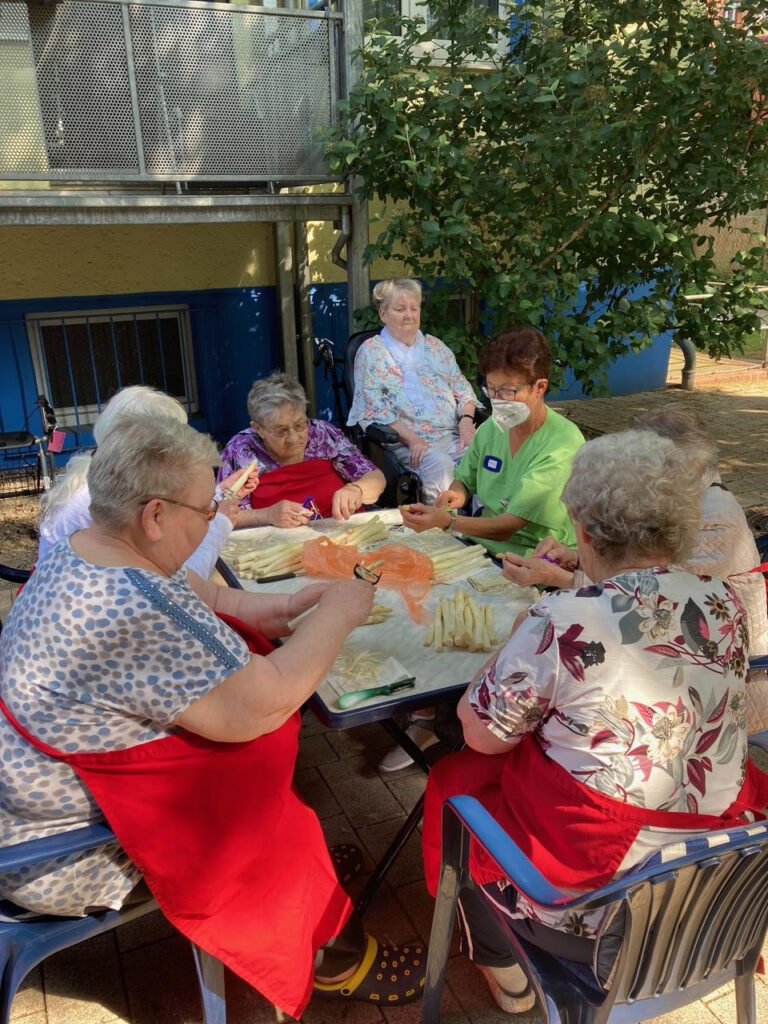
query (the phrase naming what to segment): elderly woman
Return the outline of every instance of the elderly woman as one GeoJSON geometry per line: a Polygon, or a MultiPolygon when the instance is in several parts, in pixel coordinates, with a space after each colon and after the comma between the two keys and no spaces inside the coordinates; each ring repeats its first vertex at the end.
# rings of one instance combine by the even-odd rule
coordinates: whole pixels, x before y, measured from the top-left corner
{"type": "Polygon", "coordinates": [[[14,606],[0,637],[0,756],[7,768],[0,798],[0,841],[5,845],[78,827],[105,817],[119,840],[110,847],[50,862],[34,874],[9,872],[0,877],[0,895],[42,914],[81,915],[89,908],[117,908],[148,887],[171,922],[198,945],[223,961],[289,1015],[299,1018],[312,990],[313,964],[324,993],[396,1003],[419,995],[421,950],[405,947],[391,953],[399,965],[380,980],[367,968],[378,960],[376,940],[364,937],[358,923],[345,924],[351,906],[335,877],[316,816],[292,793],[300,708],[324,678],[349,632],[363,622],[371,605],[372,587],[359,581],[311,585],[290,596],[259,596],[215,586],[181,570],[216,512],[212,469],[219,457],[211,439],[165,416],[151,422],[144,416],[111,433],[95,453],[89,473],[92,525],[58,544],[37,569],[14,606]],[[223,621],[236,618],[250,645],[223,621]],[[287,623],[308,610],[292,636],[287,623]],[[289,637],[279,649],[268,638],[289,637]]]}
{"type": "MultiPolygon", "coordinates": [[[[575,525],[579,557],[593,584],[585,589],[551,594],[528,610],[504,647],[467,690],[458,707],[468,751],[446,758],[429,777],[423,848],[429,884],[434,891],[439,861],[439,818],[442,801],[452,794],[474,792],[551,883],[574,893],[603,885],[657,848],[692,832],[721,828],[762,815],[768,796],[768,779],[748,764],[745,710],[746,635],[741,606],[728,584],[671,568],[685,558],[699,529],[700,477],[683,451],[670,441],[642,430],[590,440],[575,457],[564,499],[575,525]]],[[[534,996],[514,958],[506,933],[487,908],[490,900],[517,934],[555,954],[591,966],[598,912],[577,919],[532,908],[504,881],[491,863],[477,860],[472,871],[483,892],[461,894],[466,943],[501,1007],[515,1013],[532,1007],[534,996]]],[[[600,980],[611,965],[597,964],[600,980]]]]}
{"type": "Polygon", "coordinates": [[[220,479],[257,460],[260,486],[240,505],[243,510],[237,520],[237,527],[269,525],[289,528],[304,525],[313,514],[310,501],[323,518],[347,519],[364,505],[375,502],[385,487],[385,477],[351,443],[340,430],[325,421],[306,418],[307,397],[299,382],[278,371],[268,378],[254,382],[247,400],[250,426],[230,439],[221,456],[220,479]]]}
{"type": "MultiPolygon", "coordinates": [[[[42,516],[39,529],[38,562],[46,557],[55,544],[75,532],[91,525],[90,496],[87,480],[91,459],[90,454],[73,456],[67,464],[66,473],[42,499],[42,516]]],[[[101,445],[112,431],[122,429],[125,417],[145,416],[150,418],[167,417],[182,423],[187,423],[187,412],[176,399],[151,387],[136,385],[121,389],[107,402],[94,425],[93,434],[96,444],[101,445]]],[[[186,566],[206,580],[210,576],[220,552],[230,536],[238,511],[237,501],[220,501],[216,515],[209,522],[208,529],[200,545],[190,556],[186,566]]],[[[239,492],[246,498],[256,485],[257,479],[254,473],[239,492]]],[[[233,477],[223,481],[223,486],[236,483],[233,477]]]]}
{"type": "Polygon", "coordinates": [[[575,535],[560,496],[574,455],[585,440],[577,427],[545,404],[552,358],[544,337],[534,328],[506,331],[489,340],[479,356],[479,369],[486,382],[484,390],[491,401],[493,417],[480,426],[448,489],[439,495],[433,509],[416,503],[403,513],[404,524],[417,531],[437,527],[471,538],[497,554],[507,550],[528,555],[544,537],[551,537],[565,544],[575,535]],[[484,508],[480,517],[458,516],[458,511],[475,495],[484,508]]]}
{"type": "Polygon", "coordinates": [[[374,422],[393,428],[402,443],[395,452],[401,460],[419,473],[426,500],[430,505],[452,480],[454,467],[474,436],[475,394],[470,384],[461,373],[452,352],[436,337],[423,334],[420,329],[422,290],[418,280],[404,279],[379,282],[373,290],[373,301],[383,325],[381,332],[360,345],[355,362],[355,393],[348,419],[350,425],[358,424],[364,429],[374,422]]]}
{"type": "MultiPolygon", "coordinates": [[[[754,656],[768,654],[768,618],[764,582],[760,573],[755,571],[761,560],[743,510],[736,499],[720,480],[718,448],[711,434],[692,409],[666,407],[637,417],[637,427],[673,441],[682,449],[703,484],[699,526],[692,549],[679,566],[686,571],[729,580],[746,610],[750,652],[754,656]]],[[[575,552],[547,538],[535,551],[532,558],[521,558],[513,554],[505,556],[504,574],[518,584],[569,587],[586,583],[582,572],[577,572],[578,561],[575,552]]]]}

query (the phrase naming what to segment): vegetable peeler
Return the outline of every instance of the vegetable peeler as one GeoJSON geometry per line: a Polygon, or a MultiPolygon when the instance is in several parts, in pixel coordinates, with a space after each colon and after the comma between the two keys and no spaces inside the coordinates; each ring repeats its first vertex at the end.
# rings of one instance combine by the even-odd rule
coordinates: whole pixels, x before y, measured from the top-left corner
{"type": "Polygon", "coordinates": [[[402,689],[411,689],[415,687],[415,677],[409,677],[397,681],[393,683],[346,693],[337,698],[337,706],[343,710],[349,709],[373,697],[386,696],[402,689]]]}

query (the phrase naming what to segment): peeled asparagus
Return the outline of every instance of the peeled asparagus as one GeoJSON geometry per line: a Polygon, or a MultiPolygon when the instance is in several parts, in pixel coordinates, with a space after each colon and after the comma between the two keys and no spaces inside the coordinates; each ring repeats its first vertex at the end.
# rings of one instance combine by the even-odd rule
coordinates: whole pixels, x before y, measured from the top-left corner
{"type": "Polygon", "coordinates": [[[228,557],[229,563],[238,576],[245,578],[259,578],[291,572],[295,572],[302,569],[303,542],[298,542],[275,545],[241,554],[235,554],[228,557]]]}
{"type": "Polygon", "coordinates": [[[434,581],[438,583],[448,583],[456,581],[468,573],[482,568],[486,563],[486,553],[484,548],[478,545],[460,546],[452,546],[432,552],[425,552],[433,563],[434,581]]]}
{"type": "Polygon", "coordinates": [[[451,600],[444,598],[438,604],[433,621],[429,628],[422,646],[434,646],[436,652],[440,652],[446,648],[463,649],[474,652],[483,651],[490,652],[497,641],[494,635],[493,609],[490,605],[478,606],[472,596],[460,589],[451,600]]]}
{"type": "Polygon", "coordinates": [[[357,547],[369,546],[388,540],[388,529],[379,516],[375,515],[368,521],[352,528],[332,539],[334,543],[341,545],[349,545],[357,547]]]}

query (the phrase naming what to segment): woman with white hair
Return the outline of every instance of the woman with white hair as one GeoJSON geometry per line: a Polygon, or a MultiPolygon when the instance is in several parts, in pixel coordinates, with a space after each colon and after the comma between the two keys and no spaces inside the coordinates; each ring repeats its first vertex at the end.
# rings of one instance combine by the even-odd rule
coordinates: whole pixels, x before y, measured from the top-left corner
{"type": "Polygon", "coordinates": [[[347,424],[359,424],[364,430],[372,423],[384,424],[394,430],[402,443],[394,450],[402,462],[418,472],[428,505],[450,486],[454,476],[454,468],[474,438],[476,397],[472,387],[460,371],[454,355],[439,339],[420,330],[422,294],[421,284],[412,278],[381,281],[373,289],[372,298],[384,328],[360,346],[355,359],[355,393],[347,424]]]}
{"type": "Polygon", "coordinates": [[[316,981],[324,994],[389,1004],[418,998],[423,982],[423,950],[418,946],[386,950],[396,964],[377,978],[378,943],[349,918],[350,902],[338,884],[316,815],[292,792],[301,708],[326,675],[349,633],[365,621],[372,603],[373,587],[358,580],[310,585],[293,594],[263,596],[216,586],[182,570],[216,512],[212,469],[219,461],[212,439],[169,417],[140,417],[109,433],[94,455],[89,472],[92,525],[56,545],[25,586],[0,635],[0,758],[8,768],[0,795],[0,843],[6,846],[106,819],[118,839],[112,846],[51,861],[33,873],[9,871],[0,876],[0,895],[39,913],[77,916],[95,908],[118,908],[148,888],[169,920],[191,940],[229,966],[289,1016],[300,1017],[316,981]],[[221,619],[237,620],[240,635],[221,619]],[[302,615],[293,633],[288,624],[302,615]]]}
{"type": "Polygon", "coordinates": [[[298,381],[280,371],[254,382],[248,396],[249,427],[231,438],[221,455],[220,479],[256,461],[258,465],[259,485],[242,503],[237,527],[271,525],[290,529],[303,525],[314,515],[343,521],[379,497],[386,484],[384,476],[336,427],[324,420],[307,418],[307,395],[298,381]]]}
{"type": "MultiPolygon", "coordinates": [[[[458,706],[467,749],[435,765],[428,782],[424,830],[425,878],[434,893],[439,870],[440,812],[444,799],[460,793],[476,794],[552,885],[574,893],[602,886],[654,850],[688,834],[727,827],[762,816],[768,799],[768,779],[747,761],[745,677],[748,651],[742,606],[727,583],[675,569],[689,554],[698,530],[701,486],[698,473],[681,447],[646,430],[633,430],[587,442],[575,456],[563,499],[575,526],[579,561],[592,582],[588,587],[548,594],[520,618],[508,642],[472,683],[458,706]]],[[[535,997],[489,904],[518,935],[552,953],[592,967],[599,911],[579,917],[532,907],[506,883],[493,863],[476,857],[472,875],[483,890],[461,893],[463,940],[503,1010],[519,1013],[532,1007],[535,997]]],[[[605,981],[611,964],[596,964],[599,981],[605,981]]]]}
{"type": "MultiPolygon", "coordinates": [[[[92,522],[90,507],[91,499],[87,480],[91,459],[91,454],[73,456],[69,461],[64,475],[42,499],[42,516],[39,529],[38,563],[43,559],[57,542],[77,531],[89,527],[92,522]]],[[[99,447],[115,429],[119,431],[126,417],[146,416],[150,418],[167,417],[177,422],[187,423],[187,414],[179,400],[148,386],[135,385],[121,389],[107,402],[93,427],[94,440],[99,447]]],[[[220,552],[231,534],[238,509],[235,501],[220,502],[219,510],[209,523],[208,530],[200,545],[190,557],[186,567],[205,579],[210,576],[220,552]]],[[[255,476],[244,485],[241,493],[247,494],[257,485],[255,476]]],[[[223,480],[223,487],[235,480],[223,480]]]]}

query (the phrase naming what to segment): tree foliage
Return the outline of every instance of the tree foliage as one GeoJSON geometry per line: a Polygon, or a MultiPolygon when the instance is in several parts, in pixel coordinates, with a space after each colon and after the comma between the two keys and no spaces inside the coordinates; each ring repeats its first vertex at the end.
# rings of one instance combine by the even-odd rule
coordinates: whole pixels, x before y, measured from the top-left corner
{"type": "Polygon", "coordinates": [[[758,326],[755,283],[764,279],[765,236],[747,235],[723,286],[712,301],[698,306],[683,300],[715,278],[712,230],[747,212],[764,208],[768,194],[768,47],[753,34],[764,1],[743,3],[743,27],[717,21],[706,3],[683,0],[522,0],[504,25],[468,0],[429,0],[430,17],[403,20],[400,36],[374,25],[361,56],[361,78],[350,94],[346,121],[329,144],[335,170],[358,177],[360,196],[386,204],[380,232],[367,251],[367,259],[399,257],[435,291],[428,321],[469,365],[482,335],[517,321],[538,325],[553,343],[558,357],[587,387],[604,385],[608,363],[630,346],[638,351],[672,326],[712,355],[727,355],[758,326]],[[472,301],[472,328],[446,322],[445,290],[466,289],[472,301]],[[500,52],[498,32],[510,39],[508,51],[500,52]]]}

